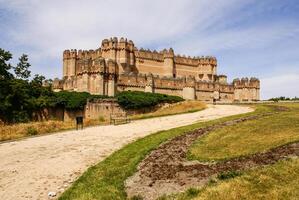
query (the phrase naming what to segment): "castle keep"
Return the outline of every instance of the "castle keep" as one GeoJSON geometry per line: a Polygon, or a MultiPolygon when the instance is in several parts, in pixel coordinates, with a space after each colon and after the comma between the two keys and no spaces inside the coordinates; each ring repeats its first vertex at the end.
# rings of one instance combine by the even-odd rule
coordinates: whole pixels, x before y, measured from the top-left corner
{"type": "Polygon", "coordinates": [[[82,92],[85,91],[93,94],[113,96],[120,91],[141,91],[167,94],[180,96],[186,99],[196,99],[210,102],[214,99],[220,102],[259,101],[260,85],[259,79],[251,78],[234,79],[233,83],[228,83],[226,75],[217,75],[217,61],[215,57],[189,57],[176,55],[172,48],[160,52],[141,49],[137,49],[132,41],[122,38],[103,39],[100,49],[92,50],[65,50],[63,53],[63,80],[55,79],[53,83],[53,87],[55,91],[65,90],[82,92]]]}

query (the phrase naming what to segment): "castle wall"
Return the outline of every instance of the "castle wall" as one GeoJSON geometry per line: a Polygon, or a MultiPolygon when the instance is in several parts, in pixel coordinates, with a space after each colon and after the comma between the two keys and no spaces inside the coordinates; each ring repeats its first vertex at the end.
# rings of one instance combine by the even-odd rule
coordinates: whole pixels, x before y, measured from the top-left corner
{"type": "Polygon", "coordinates": [[[165,75],[164,68],[164,62],[159,62],[151,60],[141,59],[140,59],[136,62],[136,66],[138,73],[144,74],[148,74],[150,71],[153,74],[157,74],[162,76],[165,75]]]}
{"type": "Polygon", "coordinates": [[[175,67],[176,67],[175,71],[176,69],[176,77],[193,76],[197,77],[198,79],[199,75],[198,77],[199,73],[199,69],[198,71],[197,67],[193,66],[189,66],[180,64],[176,64],[175,67]]]}
{"type": "Polygon", "coordinates": [[[196,94],[196,99],[199,100],[208,102],[212,102],[212,100],[213,92],[209,91],[204,91],[196,90],[195,96],[196,94]]]}
{"type": "Polygon", "coordinates": [[[161,93],[180,96],[189,99],[195,99],[207,101],[213,101],[213,99],[220,102],[237,101],[255,101],[259,100],[259,91],[260,83],[258,79],[252,78],[250,79],[244,78],[240,80],[236,79],[232,84],[227,84],[227,77],[224,75],[217,75],[217,61],[215,57],[191,57],[175,55],[172,48],[163,50],[159,52],[141,49],[137,49],[132,41],[122,38],[119,40],[116,38],[110,38],[102,41],[101,47],[95,50],[67,50],[63,52],[63,80],[54,80],[53,85],[54,91],[66,90],[83,92],[83,91],[95,94],[114,96],[119,91],[144,91],[161,93]]]}
{"type": "Polygon", "coordinates": [[[157,93],[165,94],[169,95],[173,95],[181,97],[183,97],[182,90],[180,89],[174,89],[158,88],[154,88],[154,92],[157,93]]]}

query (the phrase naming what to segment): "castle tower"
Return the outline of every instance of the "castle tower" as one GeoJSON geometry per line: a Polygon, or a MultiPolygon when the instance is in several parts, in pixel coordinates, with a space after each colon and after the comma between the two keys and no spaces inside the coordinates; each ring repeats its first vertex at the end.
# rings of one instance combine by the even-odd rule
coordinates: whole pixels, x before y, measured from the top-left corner
{"type": "Polygon", "coordinates": [[[172,48],[171,48],[168,50],[164,49],[163,52],[164,64],[163,71],[165,76],[171,77],[175,77],[174,64],[174,52],[172,48]]]}
{"type": "Polygon", "coordinates": [[[71,50],[70,55],[68,62],[68,75],[69,77],[77,75],[76,74],[76,64],[77,54],[77,50],[75,49],[76,50],[71,50]]]}
{"type": "Polygon", "coordinates": [[[63,53],[63,78],[66,79],[64,78],[68,77],[68,68],[70,56],[70,52],[69,50],[65,50],[63,53]]]}
{"type": "Polygon", "coordinates": [[[115,68],[117,68],[116,63],[112,60],[108,60],[107,63],[108,71],[107,76],[108,80],[107,89],[107,92],[104,94],[110,96],[115,96],[116,92],[116,78],[117,80],[116,73],[117,69],[115,68]]]}
{"type": "Polygon", "coordinates": [[[68,77],[75,76],[76,74],[76,64],[77,54],[77,50],[65,50],[63,53],[63,77],[68,77]]]}
{"type": "Polygon", "coordinates": [[[218,78],[219,83],[222,84],[227,84],[227,76],[225,75],[219,75],[218,78]]]}
{"type": "Polygon", "coordinates": [[[196,82],[194,77],[189,77],[185,78],[185,81],[184,86],[182,91],[183,95],[182,95],[184,99],[190,100],[194,100],[196,99],[195,82],[196,82]]]}
{"type": "Polygon", "coordinates": [[[214,82],[216,80],[217,70],[217,62],[216,58],[212,57],[202,57],[200,58],[199,59],[198,69],[199,71],[199,76],[200,80],[202,80],[214,82]]]}

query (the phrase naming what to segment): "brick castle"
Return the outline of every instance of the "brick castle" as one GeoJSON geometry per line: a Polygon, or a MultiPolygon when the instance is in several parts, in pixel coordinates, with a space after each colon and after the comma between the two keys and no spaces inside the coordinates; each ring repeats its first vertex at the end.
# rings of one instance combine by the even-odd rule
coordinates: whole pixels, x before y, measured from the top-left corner
{"type": "Polygon", "coordinates": [[[53,87],[55,91],[65,90],[82,92],[85,91],[94,94],[113,96],[120,91],[141,91],[167,94],[180,96],[186,99],[195,99],[210,102],[214,100],[222,102],[258,101],[260,98],[260,81],[256,78],[249,78],[236,79],[231,83],[227,83],[227,76],[223,75],[217,75],[217,61],[215,57],[188,57],[175,54],[172,48],[160,52],[141,49],[137,49],[132,41],[122,38],[103,39],[100,49],[92,50],[65,50],[63,53],[63,80],[55,79],[53,83],[53,87]]]}

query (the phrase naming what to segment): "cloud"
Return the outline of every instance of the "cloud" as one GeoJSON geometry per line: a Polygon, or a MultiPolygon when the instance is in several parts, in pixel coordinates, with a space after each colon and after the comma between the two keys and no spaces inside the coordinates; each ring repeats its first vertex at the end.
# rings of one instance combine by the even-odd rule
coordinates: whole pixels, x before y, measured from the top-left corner
{"type": "Polygon", "coordinates": [[[298,85],[299,81],[299,74],[289,74],[285,73],[287,74],[282,74],[275,76],[261,79],[261,87],[262,93],[261,91],[262,97],[260,98],[264,99],[268,99],[274,97],[286,96],[287,97],[293,97],[297,95],[298,98],[299,96],[299,89],[298,85]]]}
{"type": "Polygon", "coordinates": [[[17,43],[34,47],[37,54],[52,56],[56,57],[63,49],[70,48],[94,48],[98,47],[102,39],[113,36],[122,36],[127,37],[133,40],[138,44],[148,46],[152,43],[165,43],[165,41],[170,41],[174,42],[176,38],[181,38],[188,33],[192,32],[196,27],[202,28],[208,26],[221,17],[224,10],[232,9],[237,1],[233,0],[224,1],[216,0],[211,4],[209,0],[197,1],[190,1],[170,0],[162,1],[158,0],[146,1],[133,0],[129,1],[118,1],[112,0],[98,1],[94,0],[84,1],[37,1],[32,0],[30,1],[10,1],[6,7],[13,10],[20,15],[20,21],[17,28],[13,29],[10,34],[17,43]]]}
{"type": "Polygon", "coordinates": [[[174,48],[180,49],[180,51],[190,54],[201,54],[207,52],[209,53],[214,52],[229,50],[229,51],[234,50],[246,49],[248,51],[252,49],[258,49],[263,48],[281,40],[285,40],[288,38],[296,37],[299,33],[298,23],[281,21],[276,23],[270,23],[257,26],[256,25],[248,27],[230,29],[219,31],[215,33],[205,32],[200,32],[195,36],[191,37],[176,44],[174,48]]]}
{"type": "MultiPolygon", "coordinates": [[[[44,74],[49,77],[61,77],[62,71],[62,50],[71,48],[94,49],[99,47],[102,39],[115,36],[131,38],[137,47],[159,49],[173,47],[176,53],[194,55],[216,55],[220,61],[219,69],[226,74],[233,75],[257,75],[268,83],[263,85],[265,96],[270,96],[272,85],[276,83],[267,79],[270,74],[278,78],[280,73],[272,73],[283,66],[286,73],[291,68],[299,68],[295,51],[298,50],[299,40],[297,36],[299,32],[299,22],[295,20],[298,15],[298,3],[294,0],[266,0],[262,1],[256,0],[200,0],[153,0],[149,1],[135,0],[88,0],[84,1],[74,0],[22,0],[12,0],[8,1],[0,0],[0,28],[7,31],[0,33],[0,45],[12,51],[14,55],[28,54],[34,72],[44,74]]],[[[294,90],[288,90],[290,96],[294,90]]],[[[284,87],[291,87],[285,83],[284,87]]]]}

